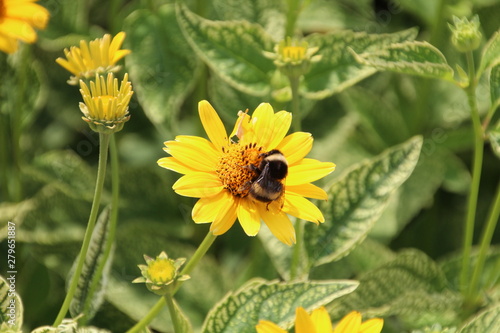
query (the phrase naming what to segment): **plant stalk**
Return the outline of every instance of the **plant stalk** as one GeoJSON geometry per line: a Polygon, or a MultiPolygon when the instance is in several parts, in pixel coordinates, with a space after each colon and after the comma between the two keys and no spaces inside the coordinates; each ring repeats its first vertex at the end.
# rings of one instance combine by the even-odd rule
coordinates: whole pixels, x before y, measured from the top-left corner
{"type": "Polygon", "coordinates": [[[478,287],[479,279],[483,271],[484,264],[486,260],[487,252],[490,246],[491,242],[500,214],[500,184],[499,182],[497,189],[495,200],[489,215],[483,234],[482,238],[478,257],[473,273],[470,285],[469,284],[468,294],[471,298],[478,291],[478,287]]]}
{"type": "Polygon", "coordinates": [[[462,263],[460,279],[460,286],[462,291],[466,293],[466,288],[469,277],[470,256],[472,247],[475,218],[481,174],[483,160],[484,146],[484,139],[476,98],[476,92],[477,82],[474,64],[473,55],[471,51],[466,53],[469,72],[469,85],[466,89],[469,104],[471,111],[471,116],[473,125],[474,139],[474,152],[472,172],[472,178],[468,200],[464,235],[462,263]]]}
{"type": "Polygon", "coordinates": [[[54,328],[60,325],[65,317],[76,290],[86,256],[97,217],[99,209],[106,170],[108,150],[109,145],[110,135],[99,133],[100,140],[100,144],[98,168],[96,184],[93,202],[81,250],[78,259],[77,265],[64,301],[57,317],[53,324],[54,328]]]}
{"type": "Polygon", "coordinates": [[[173,298],[173,296],[169,294],[166,294],[163,298],[165,299],[170,315],[174,328],[174,332],[177,333],[183,333],[181,330],[182,328],[178,319],[179,319],[175,310],[175,306],[173,298]]]}

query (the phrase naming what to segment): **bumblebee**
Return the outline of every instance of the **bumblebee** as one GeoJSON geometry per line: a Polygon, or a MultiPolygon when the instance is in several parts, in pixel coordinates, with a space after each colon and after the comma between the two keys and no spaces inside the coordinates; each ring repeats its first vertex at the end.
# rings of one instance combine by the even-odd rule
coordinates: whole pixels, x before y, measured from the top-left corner
{"type": "Polygon", "coordinates": [[[261,154],[263,158],[258,167],[252,165],[254,172],[257,174],[255,178],[251,183],[250,189],[248,194],[252,199],[269,204],[273,201],[281,199],[284,193],[285,189],[283,182],[288,172],[288,164],[283,154],[278,150],[274,149],[266,153],[261,154]]]}

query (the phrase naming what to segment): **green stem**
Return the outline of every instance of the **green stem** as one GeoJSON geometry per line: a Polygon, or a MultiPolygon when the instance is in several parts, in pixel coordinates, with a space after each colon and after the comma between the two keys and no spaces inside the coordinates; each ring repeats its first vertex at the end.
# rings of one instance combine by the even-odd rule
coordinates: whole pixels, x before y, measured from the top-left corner
{"type": "Polygon", "coordinates": [[[134,333],[141,332],[158,314],[165,305],[166,301],[164,297],[161,297],[157,302],[150,310],[145,317],[144,317],[125,333],[134,333]]]}
{"type": "Polygon", "coordinates": [[[465,227],[463,249],[462,266],[461,268],[460,283],[461,288],[464,292],[469,278],[469,262],[473,239],[473,235],[475,220],[482,165],[483,160],[484,142],[483,134],[476,99],[476,92],[477,80],[475,76],[475,72],[473,56],[472,52],[467,52],[466,54],[469,72],[469,85],[466,89],[469,105],[471,109],[471,115],[474,133],[474,156],[472,172],[472,178],[468,200],[465,227]]]}
{"type": "MultiPolygon", "coordinates": [[[[209,231],[202,242],[188,262],[181,271],[179,275],[189,275],[203,257],[206,253],[217,237],[211,232],[209,231]]],[[[174,295],[178,290],[184,281],[177,281],[174,290],[174,295]]]]}
{"type": "Polygon", "coordinates": [[[493,206],[490,212],[483,234],[480,247],[479,254],[475,268],[473,273],[471,282],[469,286],[468,294],[471,298],[477,292],[477,288],[479,281],[479,277],[481,276],[486,258],[487,252],[491,243],[492,238],[500,215],[500,182],[497,188],[496,198],[493,206]]]}
{"type": "Polygon", "coordinates": [[[288,5],[287,20],[285,30],[285,37],[290,36],[288,37],[293,37],[294,35],[296,22],[299,14],[300,12],[300,0],[289,0],[287,1],[288,5]]]}
{"type": "Polygon", "coordinates": [[[181,325],[180,324],[179,319],[175,310],[175,306],[172,295],[168,294],[166,294],[163,298],[165,299],[170,315],[174,328],[174,332],[177,333],[182,333],[181,329],[182,329],[181,325]]]}
{"type": "Polygon", "coordinates": [[[301,125],[302,117],[300,107],[299,84],[300,86],[300,77],[289,76],[290,85],[292,97],[292,117],[293,115],[292,126],[295,133],[301,131],[301,125]]]}
{"type": "Polygon", "coordinates": [[[76,290],[90,242],[91,237],[97,217],[99,209],[102,191],[105,177],[108,151],[109,141],[109,134],[105,134],[99,133],[100,140],[100,144],[98,168],[96,184],[94,197],[91,210],[81,250],[78,259],[77,265],[71,281],[71,283],[62,306],[56,319],[54,322],[53,326],[56,327],[61,324],[62,321],[66,315],[76,290]]]}
{"type": "Polygon", "coordinates": [[[299,269],[299,265],[303,248],[304,231],[305,225],[304,221],[297,219],[295,226],[296,234],[296,243],[293,248],[291,265],[290,270],[290,280],[294,280],[298,277],[299,269]]]}
{"type": "MultiPolygon", "coordinates": [[[[118,215],[119,193],[119,166],[118,153],[116,144],[115,135],[111,133],[110,138],[110,158],[112,195],[111,210],[109,220],[108,233],[103,255],[96,269],[92,284],[89,289],[88,294],[93,295],[98,286],[101,281],[101,277],[107,262],[109,260],[112,250],[115,238],[118,215]]],[[[91,302],[87,302],[83,311],[84,314],[88,313],[88,309],[91,305],[91,302]]]]}
{"type": "MultiPolygon", "coordinates": [[[[189,261],[182,270],[179,274],[182,275],[189,275],[201,259],[206,253],[217,237],[211,232],[209,231],[206,236],[189,261]]],[[[150,310],[147,315],[143,318],[130,329],[125,333],[136,333],[141,331],[145,327],[155,318],[166,303],[166,301],[162,296],[157,302],[150,310]]],[[[176,293],[182,284],[183,281],[178,281],[175,286],[173,291],[172,296],[176,293]]]]}

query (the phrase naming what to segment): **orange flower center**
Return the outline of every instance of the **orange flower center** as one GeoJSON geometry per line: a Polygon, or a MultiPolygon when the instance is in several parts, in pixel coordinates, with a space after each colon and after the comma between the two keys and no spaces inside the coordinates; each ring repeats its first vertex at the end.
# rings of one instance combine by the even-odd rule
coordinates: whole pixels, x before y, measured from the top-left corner
{"type": "Polygon", "coordinates": [[[5,10],[4,0],[0,0],[0,22],[5,17],[6,9],[5,10]]]}
{"type": "Polygon", "coordinates": [[[243,197],[247,196],[250,189],[251,182],[256,176],[255,169],[260,163],[262,159],[261,153],[263,153],[263,147],[257,147],[256,143],[254,143],[243,146],[239,144],[235,143],[224,149],[224,152],[219,161],[216,171],[225,188],[229,190],[234,196],[243,197]]]}

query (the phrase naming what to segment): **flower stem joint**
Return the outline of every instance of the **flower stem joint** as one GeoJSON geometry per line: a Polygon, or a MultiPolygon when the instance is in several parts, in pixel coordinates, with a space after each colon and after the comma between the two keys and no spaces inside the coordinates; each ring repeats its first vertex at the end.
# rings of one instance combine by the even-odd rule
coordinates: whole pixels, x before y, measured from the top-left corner
{"type": "Polygon", "coordinates": [[[449,24],[449,27],[452,33],[451,39],[454,46],[457,50],[461,52],[465,52],[472,51],[476,49],[480,46],[482,35],[480,31],[480,24],[479,19],[476,14],[470,21],[466,18],[460,19],[454,16],[453,19],[453,25],[449,24]]]}
{"type": "Polygon", "coordinates": [[[138,265],[141,271],[142,276],[132,281],[134,283],[146,283],[146,287],[152,292],[161,296],[167,295],[173,291],[174,282],[179,281],[184,281],[190,278],[188,275],[180,275],[179,270],[185,261],[185,258],[173,259],[168,258],[168,255],[163,251],[154,259],[146,255],[143,255],[147,265],[138,265]]]}

